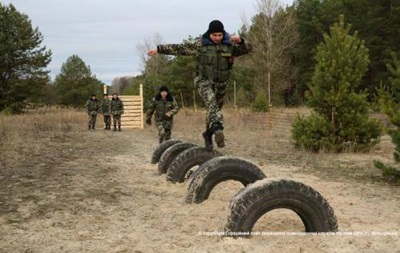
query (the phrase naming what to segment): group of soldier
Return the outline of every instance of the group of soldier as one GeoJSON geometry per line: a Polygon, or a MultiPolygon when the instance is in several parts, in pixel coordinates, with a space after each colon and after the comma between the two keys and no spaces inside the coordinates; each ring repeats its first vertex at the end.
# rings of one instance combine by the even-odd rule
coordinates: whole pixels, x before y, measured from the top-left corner
{"type": "MultiPolygon", "coordinates": [[[[192,55],[196,56],[196,70],[194,82],[194,87],[202,98],[207,109],[206,124],[205,130],[202,134],[205,142],[205,147],[209,150],[213,150],[213,136],[216,143],[219,148],[225,147],[225,139],[223,131],[224,127],[221,109],[224,103],[223,99],[226,93],[227,83],[230,77],[232,68],[234,62],[234,58],[246,54],[250,52],[252,47],[242,38],[238,35],[232,35],[225,31],[222,22],[218,20],[214,20],[209,23],[208,30],[198,39],[194,42],[186,42],[182,44],[169,44],[159,45],[147,53],[150,57],[158,54],[175,55],[192,55]]],[[[173,125],[173,116],[178,112],[179,108],[175,100],[170,94],[167,86],[161,86],[158,94],[154,96],[151,104],[146,114],[146,123],[151,126],[151,120],[153,113],[155,116],[155,124],[158,130],[159,140],[160,143],[171,138],[171,132],[173,125]]],[[[101,112],[106,116],[108,112],[115,117],[114,126],[114,131],[116,128],[116,122],[118,122],[120,131],[120,121],[121,109],[111,101],[111,106],[107,107],[105,103],[101,103],[101,112]]],[[[94,122],[89,120],[89,128],[94,129],[95,116],[98,110],[94,110],[94,122]]],[[[106,128],[110,124],[106,123],[106,128]]]]}
{"type": "Polygon", "coordinates": [[[90,99],[88,99],[85,105],[86,110],[88,114],[88,130],[95,130],[96,120],[98,113],[102,114],[104,119],[104,126],[105,124],[104,130],[111,130],[111,116],[113,121],[114,131],[117,131],[117,125],[118,127],[118,131],[121,131],[121,116],[124,112],[124,106],[122,100],[119,98],[117,93],[113,93],[111,101],[108,94],[104,94],[102,100],[100,101],[95,97],[97,96],[93,94],[90,99]]]}

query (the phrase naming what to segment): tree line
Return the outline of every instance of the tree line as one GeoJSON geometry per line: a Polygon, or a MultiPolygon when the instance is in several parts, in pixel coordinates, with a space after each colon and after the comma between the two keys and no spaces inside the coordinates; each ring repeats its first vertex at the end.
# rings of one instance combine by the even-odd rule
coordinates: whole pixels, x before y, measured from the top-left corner
{"type": "MultiPolygon", "coordinates": [[[[255,0],[256,14],[249,20],[243,19],[243,26],[237,31],[227,31],[233,33],[238,33],[252,43],[254,50],[249,56],[237,59],[227,96],[227,103],[233,103],[233,81],[237,87],[237,104],[242,107],[248,107],[254,105],[257,95],[266,100],[268,105],[293,106],[303,104],[316,64],[315,56],[318,45],[322,42],[324,34],[329,32],[329,27],[338,20],[339,15],[344,15],[347,23],[352,24],[352,30],[357,31],[369,52],[370,63],[358,89],[367,91],[369,101],[375,101],[377,89],[381,83],[388,83],[390,74],[385,66],[390,62],[392,52],[397,54],[400,50],[400,3],[392,0],[375,1],[371,0],[295,0],[291,6],[283,7],[278,0],[255,0]]],[[[51,52],[43,44],[43,37],[37,28],[33,28],[28,16],[19,12],[12,4],[8,5],[1,4],[1,27],[0,36],[2,44],[0,64],[1,78],[0,83],[1,95],[0,110],[6,109],[16,112],[22,108],[25,101],[36,101],[40,99],[54,103],[68,105],[87,97],[93,92],[93,86],[104,85],[91,73],[90,69],[78,55],[74,55],[67,59],[61,68],[61,74],[52,82],[46,69],[51,59],[51,52]]],[[[152,58],[146,57],[145,52],[150,48],[163,42],[159,34],[136,46],[143,62],[141,74],[133,77],[116,77],[112,85],[117,92],[128,94],[137,92],[139,83],[145,83],[145,94],[153,94],[161,84],[167,84],[180,97],[179,102],[191,107],[196,99],[193,89],[194,58],[182,56],[172,57],[159,55],[152,58]]],[[[182,39],[182,43],[192,42],[197,35],[182,39]]]]}

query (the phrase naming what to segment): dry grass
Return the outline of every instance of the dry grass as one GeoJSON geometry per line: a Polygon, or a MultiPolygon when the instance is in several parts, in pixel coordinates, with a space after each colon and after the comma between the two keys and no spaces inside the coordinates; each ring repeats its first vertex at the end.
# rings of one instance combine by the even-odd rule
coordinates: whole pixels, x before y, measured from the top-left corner
{"type": "MultiPolygon", "coordinates": [[[[256,162],[260,165],[269,164],[273,164],[289,166],[301,166],[305,172],[310,173],[317,174],[326,178],[350,180],[356,179],[376,182],[382,180],[381,173],[374,165],[373,161],[377,159],[387,163],[391,163],[394,147],[389,136],[383,136],[380,143],[369,152],[365,153],[351,153],[333,154],[322,152],[316,154],[295,149],[290,136],[290,122],[297,113],[306,115],[311,112],[305,108],[296,109],[274,108],[273,114],[287,116],[288,120],[280,124],[272,124],[265,120],[272,113],[252,113],[248,110],[242,109],[238,110],[228,109],[223,110],[225,125],[225,129],[227,141],[227,147],[223,150],[227,154],[246,158],[256,162]]],[[[175,123],[175,131],[177,138],[182,138],[191,142],[202,143],[201,134],[205,126],[205,111],[200,111],[185,110],[180,112],[176,118],[175,123]]]]}
{"type": "Polygon", "coordinates": [[[39,111],[35,113],[31,113],[20,115],[8,116],[0,115],[0,171],[3,176],[12,172],[21,171],[26,170],[27,165],[31,167],[42,157],[54,152],[54,148],[51,144],[59,142],[62,143],[67,141],[73,133],[81,130],[86,117],[84,113],[77,112],[69,109],[60,109],[52,108],[45,111],[39,111]]]}
{"type": "MultiPolygon", "coordinates": [[[[349,153],[339,155],[326,153],[313,154],[297,150],[293,147],[290,137],[290,126],[272,125],[263,121],[271,113],[253,113],[245,109],[234,110],[225,108],[224,112],[225,127],[227,139],[227,148],[223,151],[229,155],[233,155],[254,160],[260,164],[269,164],[300,165],[305,170],[334,177],[341,176],[355,178],[368,178],[372,180],[378,180],[381,174],[373,165],[373,160],[378,159],[387,163],[392,161],[393,145],[387,136],[383,137],[381,143],[368,153],[359,154],[349,153]]],[[[80,138],[78,133],[86,130],[86,113],[68,109],[48,108],[43,111],[38,111],[22,115],[10,116],[0,116],[0,176],[21,170],[26,172],[26,168],[32,168],[39,163],[43,164],[43,158],[55,152],[64,145],[71,145],[80,138]]],[[[201,132],[205,129],[205,110],[199,110],[195,112],[190,109],[181,109],[174,122],[173,138],[183,138],[187,141],[202,144],[201,132]]],[[[272,113],[283,115],[306,114],[310,111],[304,108],[297,110],[293,109],[275,108],[272,113]]]]}
{"type": "MultiPolygon", "coordinates": [[[[44,112],[38,112],[15,116],[0,116],[0,202],[0,252],[159,252],[160,247],[166,252],[205,252],[204,246],[209,248],[208,252],[230,252],[242,248],[241,252],[264,252],[273,245],[284,245],[280,252],[288,252],[302,244],[312,252],[321,252],[323,242],[341,252],[338,244],[351,245],[361,249],[374,238],[369,237],[359,241],[355,238],[333,238],[326,242],[321,238],[255,238],[251,241],[241,240],[219,240],[195,235],[200,231],[212,231],[220,226],[220,220],[225,219],[225,209],[229,198],[242,186],[226,184],[216,189],[208,202],[201,205],[185,205],[186,184],[168,184],[163,176],[157,174],[157,167],[149,163],[152,150],[156,147],[158,139],[154,126],[141,130],[125,130],[118,132],[98,130],[90,132],[86,130],[86,113],[71,110],[52,109],[44,112]]],[[[386,229],[397,231],[398,221],[390,218],[398,209],[398,189],[383,182],[381,174],[373,165],[373,159],[380,158],[390,162],[393,148],[389,138],[385,137],[375,149],[366,154],[312,154],[294,149],[287,129],[260,124],[252,124],[249,118],[265,118],[268,114],[255,114],[245,111],[224,110],[226,127],[227,147],[221,151],[225,154],[244,158],[260,166],[269,177],[288,176],[312,185],[328,198],[339,217],[341,229],[357,230],[375,230],[379,224],[386,229]]],[[[204,129],[205,112],[201,111],[181,110],[176,119],[172,137],[203,145],[201,133],[204,129]]],[[[281,213],[272,213],[274,229],[283,229],[297,225],[289,222],[290,214],[281,219],[281,213]]],[[[380,243],[396,249],[397,238],[390,241],[384,238],[372,244],[371,252],[382,252],[380,243]]]]}

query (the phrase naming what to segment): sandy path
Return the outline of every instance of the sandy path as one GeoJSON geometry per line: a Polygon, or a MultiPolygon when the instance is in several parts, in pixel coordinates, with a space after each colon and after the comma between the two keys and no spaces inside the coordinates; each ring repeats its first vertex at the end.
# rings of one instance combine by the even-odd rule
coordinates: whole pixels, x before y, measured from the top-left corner
{"type": "MultiPolygon", "coordinates": [[[[48,183],[41,183],[40,177],[24,178],[10,181],[8,186],[14,198],[15,210],[11,212],[3,212],[0,217],[0,252],[28,252],[32,253],[67,252],[269,252],[400,252],[400,191],[394,187],[355,181],[328,180],[316,175],[311,175],[300,166],[285,166],[277,164],[266,164],[262,157],[252,157],[241,151],[239,143],[237,150],[228,148],[226,152],[230,154],[239,153],[256,164],[270,177],[289,177],[310,185],[328,199],[338,218],[340,231],[382,232],[397,232],[397,236],[367,235],[326,236],[276,235],[256,236],[251,239],[236,239],[199,235],[199,233],[221,230],[225,222],[228,202],[230,198],[241,186],[234,182],[226,182],[216,187],[207,201],[199,205],[185,205],[184,200],[186,193],[186,184],[173,185],[165,181],[165,176],[157,175],[157,166],[149,163],[151,155],[156,146],[157,138],[153,128],[142,131],[125,131],[121,133],[105,133],[100,130],[93,132],[79,132],[73,142],[64,144],[62,149],[64,157],[46,179],[48,183]],[[106,145],[110,150],[103,150],[106,145]]],[[[298,217],[285,210],[276,210],[265,216],[254,228],[259,231],[301,231],[301,225],[298,217]]],[[[185,133],[176,133],[176,138],[185,138],[185,133]]]]}

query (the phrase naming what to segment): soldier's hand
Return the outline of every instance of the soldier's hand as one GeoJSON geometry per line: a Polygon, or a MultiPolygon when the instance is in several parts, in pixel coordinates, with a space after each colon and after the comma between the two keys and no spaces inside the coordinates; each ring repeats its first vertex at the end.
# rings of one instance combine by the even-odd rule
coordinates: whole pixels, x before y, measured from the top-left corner
{"type": "Polygon", "coordinates": [[[151,126],[151,119],[147,119],[146,122],[147,125],[151,126]]]}
{"type": "Polygon", "coordinates": [[[236,43],[241,43],[242,40],[241,39],[239,35],[232,35],[231,38],[231,42],[236,43]]]}
{"type": "Polygon", "coordinates": [[[149,56],[153,56],[157,54],[158,52],[157,48],[155,49],[153,49],[147,52],[147,53],[149,56]]]}
{"type": "Polygon", "coordinates": [[[168,117],[172,117],[171,116],[170,112],[168,112],[164,114],[168,117]]]}

